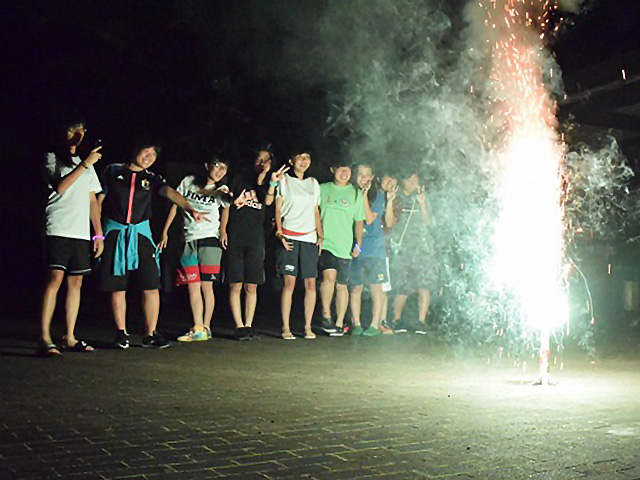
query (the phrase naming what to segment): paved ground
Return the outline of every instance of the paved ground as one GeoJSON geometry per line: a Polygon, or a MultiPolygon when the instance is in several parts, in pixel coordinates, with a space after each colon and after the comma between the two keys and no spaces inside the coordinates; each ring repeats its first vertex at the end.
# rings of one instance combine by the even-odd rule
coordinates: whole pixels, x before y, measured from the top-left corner
{"type": "MultiPolygon", "coordinates": [[[[410,479],[640,479],[640,352],[609,357],[593,364],[578,356],[553,372],[561,385],[547,388],[526,385],[536,372],[506,362],[487,364],[486,358],[453,359],[444,347],[426,337],[352,338],[284,341],[264,335],[260,340],[246,343],[227,340],[221,327],[215,340],[155,352],[133,347],[127,351],[100,350],[90,354],[65,354],[63,359],[34,359],[29,338],[35,330],[16,314],[2,319],[1,362],[0,479],[68,478],[95,479],[308,478],[318,479],[387,478],[410,479]]],[[[98,344],[112,338],[111,326],[99,307],[89,311],[84,307],[82,332],[98,344]]],[[[177,334],[188,324],[188,317],[175,306],[163,310],[164,329],[177,334]]],[[[263,316],[263,324],[275,331],[276,321],[263,316]]]]}

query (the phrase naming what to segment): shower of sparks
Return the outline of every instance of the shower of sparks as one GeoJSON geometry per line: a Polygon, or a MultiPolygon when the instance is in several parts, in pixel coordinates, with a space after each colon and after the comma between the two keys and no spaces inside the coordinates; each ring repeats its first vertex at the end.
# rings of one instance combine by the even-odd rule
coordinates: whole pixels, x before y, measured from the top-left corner
{"type": "Polygon", "coordinates": [[[558,6],[550,0],[490,0],[483,5],[488,11],[487,26],[497,31],[492,48],[491,80],[499,116],[506,135],[502,145],[494,148],[494,155],[500,165],[502,174],[498,188],[501,210],[495,232],[492,274],[494,282],[514,294],[519,308],[519,315],[527,330],[540,334],[541,350],[541,362],[548,366],[549,335],[568,320],[568,301],[565,283],[566,271],[564,257],[564,227],[562,199],[562,161],[564,154],[564,144],[557,131],[556,106],[544,82],[545,66],[544,40],[549,31],[553,32],[549,16],[558,6]]]}

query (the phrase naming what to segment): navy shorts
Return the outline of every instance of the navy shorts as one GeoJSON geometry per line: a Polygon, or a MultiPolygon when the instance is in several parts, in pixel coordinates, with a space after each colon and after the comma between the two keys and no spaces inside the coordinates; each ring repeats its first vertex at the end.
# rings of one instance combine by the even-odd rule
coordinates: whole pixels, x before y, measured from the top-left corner
{"type": "Polygon", "coordinates": [[[316,278],[318,274],[318,246],[313,243],[287,239],[292,244],[293,248],[291,251],[286,250],[281,243],[277,248],[276,272],[280,275],[288,275],[304,279],[312,278],[316,278]]]}
{"type": "Polygon", "coordinates": [[[345,259],[337,257],[327,250],[322,250],[318,264],[319,271],[330,270],[337,270],[337,283],[341,285],[347,285],[348,281],[349,267],[352,259],[345,259]]]}
{"type": "Polygon", "coordinates": [[[386,258],[379,258],[358,256],[351,261],[348,280],[350,286],[357,286],[365,284],[381,284],[388,281],[386,258]]]}
{"type": "Polygon", "coordinates": [[[63,270],[69,275],[85,275],[91,272],[91,250],[92,242],[87,240],[55,236],[47,236],[45,246],[46,253],[45,256],[48,268],[55,270],[63,270]]]}
{"type": "Polygon", "coordinates": [[[104,244],[104,250],[100,258],[98,270],[99,288],[104,291],[114,292],[119,291],[126,291],[130,285],[139,290],[155,290],[160,288],[160,273],[156,259],[158,254],[154,245],[148,238],[142,235],[138,235],[138,248],[139,264],[138,269],[125,272],[125,275],[117,276],[113,274],[114,256],[118,231],[112,231],[107,234],[104,244]]]}

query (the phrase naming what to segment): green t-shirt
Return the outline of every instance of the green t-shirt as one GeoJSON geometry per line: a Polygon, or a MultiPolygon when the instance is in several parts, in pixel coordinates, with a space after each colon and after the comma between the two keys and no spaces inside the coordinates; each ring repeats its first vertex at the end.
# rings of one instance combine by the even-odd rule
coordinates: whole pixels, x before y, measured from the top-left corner
{"type": "Polygon", "coordinates": [[[350,184],[344,187],[337,186],[332,182],[321,184],[321,202],[320,206],[323,231],[324,235],[323,248],[339,258],[350,259],[353,242],[353,229],[355,221],[364,221],[365,217],[362,193],[350,184]]]}

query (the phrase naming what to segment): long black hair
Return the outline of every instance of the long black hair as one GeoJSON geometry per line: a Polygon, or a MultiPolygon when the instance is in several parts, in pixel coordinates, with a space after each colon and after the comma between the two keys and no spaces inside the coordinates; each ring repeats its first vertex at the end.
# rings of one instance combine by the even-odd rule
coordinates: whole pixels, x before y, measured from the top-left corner
{"type": "Polygon", "coordinates": [[[354,164],[351,168],[352,172],[352,179],[354,171],[356,175],[355,182],[358,189],[357,180],[357,170],[359,166],[370,168],[374,177],[371,186],[367,193],[367,197],[371,206],[377,198],[378,192],[381,188],[380,183],[380,178],[377,176],[375,176],[375,172],[372,164],[363,162],[354,164]]]}

